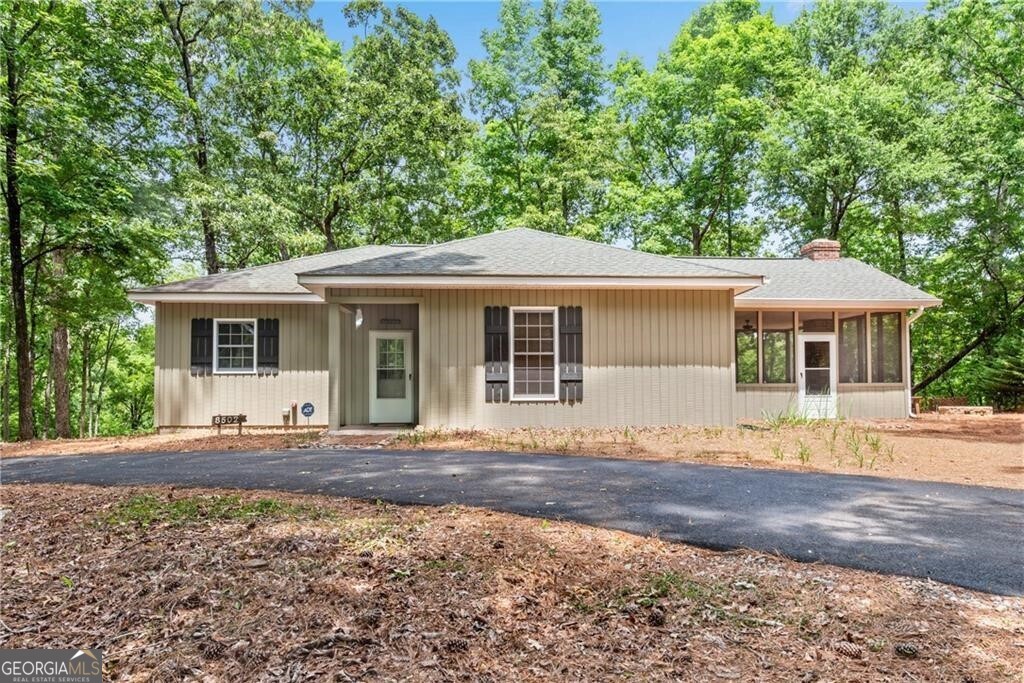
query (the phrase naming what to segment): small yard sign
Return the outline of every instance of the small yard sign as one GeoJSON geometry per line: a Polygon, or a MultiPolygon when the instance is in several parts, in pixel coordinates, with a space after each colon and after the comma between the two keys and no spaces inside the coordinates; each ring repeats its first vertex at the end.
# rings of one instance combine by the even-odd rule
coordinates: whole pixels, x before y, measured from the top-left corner
{"type": "Polygon", "coordinates": [[[245,414],[232,414],[228,415],[218,414],[212,417],[212,423],[217,429],[217,433],[221,434],[221,427],[225,425],[237,425],[239,436],[242,432],[242,425],[248,420],[245,414]]]}
{"type": "Polygon", "coordinates": [[[304,417],[309,418],[313,415],[315,410],[313,404],[309,402],[305,402],[301,407],[301,412],[304,417]]]}

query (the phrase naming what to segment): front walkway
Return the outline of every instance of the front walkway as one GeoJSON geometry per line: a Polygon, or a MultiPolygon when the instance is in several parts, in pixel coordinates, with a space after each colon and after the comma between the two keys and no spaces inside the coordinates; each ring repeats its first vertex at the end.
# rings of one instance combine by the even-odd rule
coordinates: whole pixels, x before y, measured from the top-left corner
{"type": "Polygon", "coordinates": [[[719,549],[742,547],[778,553],[803,561],[817,561],[886,573],[923,577],[995,593],[1024,596],[1024,496],[1020,491],[856,476],[787,472],[565,456],[462,452],[298,450],[277,452],[215,452],[18,458],[4,461],[0,473],[3,483],[65,482],[104,485],[153,484],[283,490],[431,505],[457,503],[534,516],[565,519],[719,549]]]}

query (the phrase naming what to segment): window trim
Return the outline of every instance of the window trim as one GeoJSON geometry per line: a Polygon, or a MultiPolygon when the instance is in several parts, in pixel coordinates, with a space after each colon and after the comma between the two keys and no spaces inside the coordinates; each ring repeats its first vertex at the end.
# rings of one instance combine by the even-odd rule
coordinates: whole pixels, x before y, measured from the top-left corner
{"type": "Polygon", "coordinates": [[[733,377],[734,386],[759,386],[763,384],[761,368],[762,356],[761,333],[761,316],[759,311],[748,309],[739,309],[733,308],[733,314],[732,351],[734,368],[733,377]],[[755,379],[751,382],[740,382],[739,371],[740,373],[736,319],[737,314],[753,314],[754,324],[753,332],[756,349],[756,362],[755,379]]]}
{"type": "Polygon", "coordinates": [[[558,402],[560,393],[559,350],[559,331],[558,306],[509,306],[509,380],[510,402],[558,402]],[[552,317],[553,337],[553,368],[554,390],[552,395],[517,395],[515,389],[515,315],[520,312],[524,313],[535,312],[550,313],[552,317]]]}
{"type": "Polygon", "coordinates": [[[213,374],[218,375],[248,375],[257,373],[258,351],[258,321],[254,318],[214,318],[213,335],[213,374]],[[252,345],[253,353],[253,362],[251,368],[229,369],[219,369],[219,327],[221,323],[229,324],[236,323],[251,323],[253,331],[253,341],[252,345]]]}

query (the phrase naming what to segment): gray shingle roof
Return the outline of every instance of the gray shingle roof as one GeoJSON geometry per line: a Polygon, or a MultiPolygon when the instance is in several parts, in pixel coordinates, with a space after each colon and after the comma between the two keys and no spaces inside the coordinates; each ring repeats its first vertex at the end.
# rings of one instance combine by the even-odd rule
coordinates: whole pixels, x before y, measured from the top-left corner
{"type": "Polygon", "coordinates": [[[358,261],[364,259],[371,259],[421,248],[417,245],[393,246],[368,245],[304,257],[186,280],[135,290],[136,294],[161,293],[242,293],[265,294],[309,294],[309,290],[298,284],[296,274],[309,270],[358,261]]]}
{"type": "Polygon", "coordinates": [[[899,301],[935,305],[940,300],[875,268],[851,258],[817,262],[802,258],[736,258],[668,257],[523,228],[501,231],[434,245],[362,246],[135,290],[134,299],[151,302],[161,295],[214,294],[285,294],[310,295],[310,291],[299,283],[299,276],[452,275],[546,277],[673,277],[734,278],[766,276],[766,284],[737,295],[737,304],[770,300],[791,300],[794,304],[818,301],[899,301]]]}
{"type": "Polygon", "coordinates": [[[451,275],[549,277],[748,277],[751,273],[734,271],[724,264],[704,263],[641,252],[615,246],[523,228],[515,228],[410,250],[307,270],[303,275],[326,276],[418,275],[422,276],[451,275]]]}
{"type": "Polygon", "coordinates": [[[691,258],[687,260],[718,265],[733,270],[765,275],[767,279],[764,285],[738,295],[735,302],[784,299],[798,301],[822,300],[833,301],[919,301],[923,304],[938,304],[939,300],[923,291],[856,259],[843,257],[837,261],[815,261],[805,258],[691,258]]]}

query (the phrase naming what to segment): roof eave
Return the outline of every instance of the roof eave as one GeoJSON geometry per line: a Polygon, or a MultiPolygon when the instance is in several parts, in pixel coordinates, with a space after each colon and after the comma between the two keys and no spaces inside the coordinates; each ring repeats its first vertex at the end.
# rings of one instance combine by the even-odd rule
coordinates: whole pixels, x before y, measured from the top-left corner
{"type": "Polygon", "coordinates": [[[133,290],[128,292],[128,299],[133,302],[149,305],[160,303],[276,303],[323,303],[323,299],[312,292],[290,293],[266,293],[220,292],[211,291],[201,292],[185,292],[177,291],[171,292],[148,290],[133,290]]]}
{"type": "Polygon", "coordinates": [[[442,289],[611,289],[726,289],[740,292],[749,290],[762,285],[764,280],[762,276],[624,277],[594,276],[517,276],[474,275],[349,275],[299,274],[298,283],[313,292],[323,295],[327,287],[346,288],[395,288],[400,289],[419,288],[442,289]]]}
{"type": "Polygon", "coordinates": [[[873,310],[890,309],[921,309],[940,306],[943,300],[937,298],[923,299],[906,299],[902,298],[886,299],[845,299],[791,298],[761,298],[753,297],[745,299],[736,298],[736,306],[746,309],[826,309],[830,310],[841,309],[869,309],[873,310]]]}

